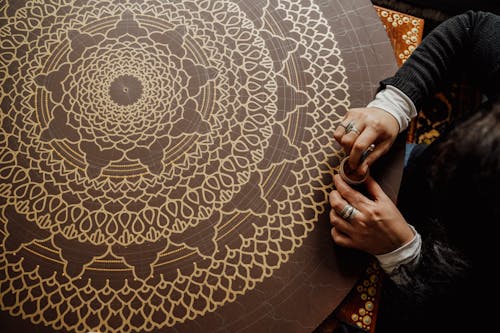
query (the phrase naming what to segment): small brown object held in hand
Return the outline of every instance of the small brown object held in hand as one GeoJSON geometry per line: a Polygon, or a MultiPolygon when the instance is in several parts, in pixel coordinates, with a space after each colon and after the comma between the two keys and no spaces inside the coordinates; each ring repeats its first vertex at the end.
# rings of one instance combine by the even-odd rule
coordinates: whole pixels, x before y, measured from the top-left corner
{"type": "MultiPolygon", "coordinates": [[[[340,175],[348,184],[353,185],[357,185],[363,183],[367,178],[369,174],[369,169],[365,174],[361,174],[356,170],[351,168],[348,163],[349,155],[341,161],[340,168],[340,175]]],[[[359,163],[360,165],[375,148],[375,144],[371,144],[363,153],[360,159],[359,163]]]]}
{"type": "Polygon", "coordinates": [[[357,185],[363,183],[367,178],[369,174],[368,170],[366,174],[361,174],[356,171],[358,170],[354,170],[350,167],[348,162],[349,156],[347,156],[341,161],[340,168],[340,174],[341,176],[348,184],[353,185],[357,185]]]}

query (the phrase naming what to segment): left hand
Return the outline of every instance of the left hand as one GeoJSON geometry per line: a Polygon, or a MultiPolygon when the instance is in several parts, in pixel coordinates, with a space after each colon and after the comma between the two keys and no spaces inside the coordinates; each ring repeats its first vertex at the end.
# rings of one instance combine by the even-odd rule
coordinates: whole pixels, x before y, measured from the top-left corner
{"type": "Polygon", "coordinates": [[[349,110],[340,124],[334,131],[334,137],[341,145],[349,156],[349,165],[352,170],[358,170],[358,174],[366,174],[369,166],[377,159],[388,151],[394,142],[399,132],[399,125],[395,117],[389,113],[379,108],[372,107],[370,108],[354,108],[349,110]],[[374,150],[366,158],[363,163],[360,163],[361,157],[371,144],[374,144],[374,150]],[[353,124],[355,129],[348,132],[346,130],[349,124],[353,124]]]}
{"type": "Polygon", "coordinates": [[[384,254],[392,251],[411,241],[414,235],[412,230],[392,200],[387,196],[379,185],[372,177],[368,177],[365,183],[370,198],[352,188],[337,174],[334,178],[335,189],[330,193],[329,198],[331,207],[330,216],[330,222],[333,227],[331,232],[334,240],[338,245],[356,249],[375,255],[384,254]],[[355,208],[355,211],[348,221],[339,215],[347,204],[355,208]]]}

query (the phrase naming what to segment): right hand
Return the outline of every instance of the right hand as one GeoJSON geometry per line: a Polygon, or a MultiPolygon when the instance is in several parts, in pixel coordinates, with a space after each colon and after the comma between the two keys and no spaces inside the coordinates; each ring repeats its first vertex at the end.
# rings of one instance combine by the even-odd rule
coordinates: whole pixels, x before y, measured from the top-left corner
{"type": "Polygon", "coordinates": [[[378,183],[370,176],[366,181],[366,188],[368,192],[368,197],[350,187],[339,175],[334,175],[335,188],[329,195],[329,201],[331,206],[330,215],[330,222],[333,227],[331,231],[332,237],[338,245],[360,250],[373,255],[378,255],[391,252],[399,248],[413,239],[414,233],[395,204],[384,192],[378,183]],[[345,220],[340,213],[348,203],[357,211],[350,220],[345,220]]]}
{"type": "Polygon", "coordinates": [[[366,174],[368,168],[372,163],[389,150],[399,133],[399,125],[396,119],[389,113],[379,108],[354,108],[349,110],[339,126],[335,130],[334,137],[341,145],[349,156],[349,165],[353,170],[357,169],[360,174],[366,174]],[[374,151],[368,155],[361,165],[358,164],[363,153],[372,144],[376,145],[374,151]],[[354,123],[356,128],[359,130],[359,134],[354,131],[346,134],[345,128],[350,122],[354,123]]]}

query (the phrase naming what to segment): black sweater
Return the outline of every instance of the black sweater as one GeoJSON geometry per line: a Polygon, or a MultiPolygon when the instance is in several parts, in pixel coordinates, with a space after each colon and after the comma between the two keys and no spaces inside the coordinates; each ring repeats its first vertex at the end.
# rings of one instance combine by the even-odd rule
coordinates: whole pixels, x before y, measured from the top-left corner
{"type": "MultiPolygon", "coordinates": [[[[422,236],[422,250],[418,264],[401,266],[391,277],[384,280],[376,333],[405,332],[483,332],[479,327],[481,323],[490,324],[489,311],[485,310],[477,316],[483,302],[496,287],[487,280],[478,283],[480,263],[496,255],[494,246],[496,235],[487,229],[500,221],[499,209],[500,141],[500,107],[494,112],[486,106],[450,131],[441,136],[423,152],[414,155],[405,169],[397,205],[409,223],[413,225],[422,236]]],[[[453,71],[467,71],[491,102],[498,99],[500,87],[500,16],[489,13],[469,11],[444,22],[430,33],[393,77],[383,80],[380,86],[393,85],[406,93],[414,102],[418,110],[425,99],[435,92],[453,71]]],[[[497,260],[493,258],[491,264],[482,267],[494,267],[497,260]]]]}
{"type": "Polygon", "coordinates": [[[500,84],[500,16],[490,13],[469,11],[461,15],[456,16],[445,21],[426,36],[420,45],[394,76],[382,81],[380,86],[391,85],[396,86],[411,98],[418,110],[424,100],[437,90],[442,83],[455,71],[466,71],[472,80],[480,86],[485,94],[491,97],[499,94],[500,84]]]}

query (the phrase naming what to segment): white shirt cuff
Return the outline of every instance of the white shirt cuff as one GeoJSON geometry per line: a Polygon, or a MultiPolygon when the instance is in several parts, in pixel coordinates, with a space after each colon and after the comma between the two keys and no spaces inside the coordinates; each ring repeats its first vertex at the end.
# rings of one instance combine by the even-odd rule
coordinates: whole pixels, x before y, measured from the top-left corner
{"type": "Polygon", "coordinates": [[[397,88],[388,84],[384,89],[378,92],[375,97],[366,107],[376,107],[389,113],[396,118],[399,125],[399,132],[404,131],[408,126],[412,118],[414,118],[417,114],[416,108],[412,100],[407,95],[397,88]]]}
{"type": "Polygon", "coordinates": [[[409,263],[415,260],[415,263],[419,259],[422,243],[421,236],[415,229],[413,226],[409,225],[414,233],[413,239],[399,248],[391,252],[384,254],[375,256],[379,262],[380,267],[387,273],[390,274],[398,267],[401,265],[409,263]]]}

